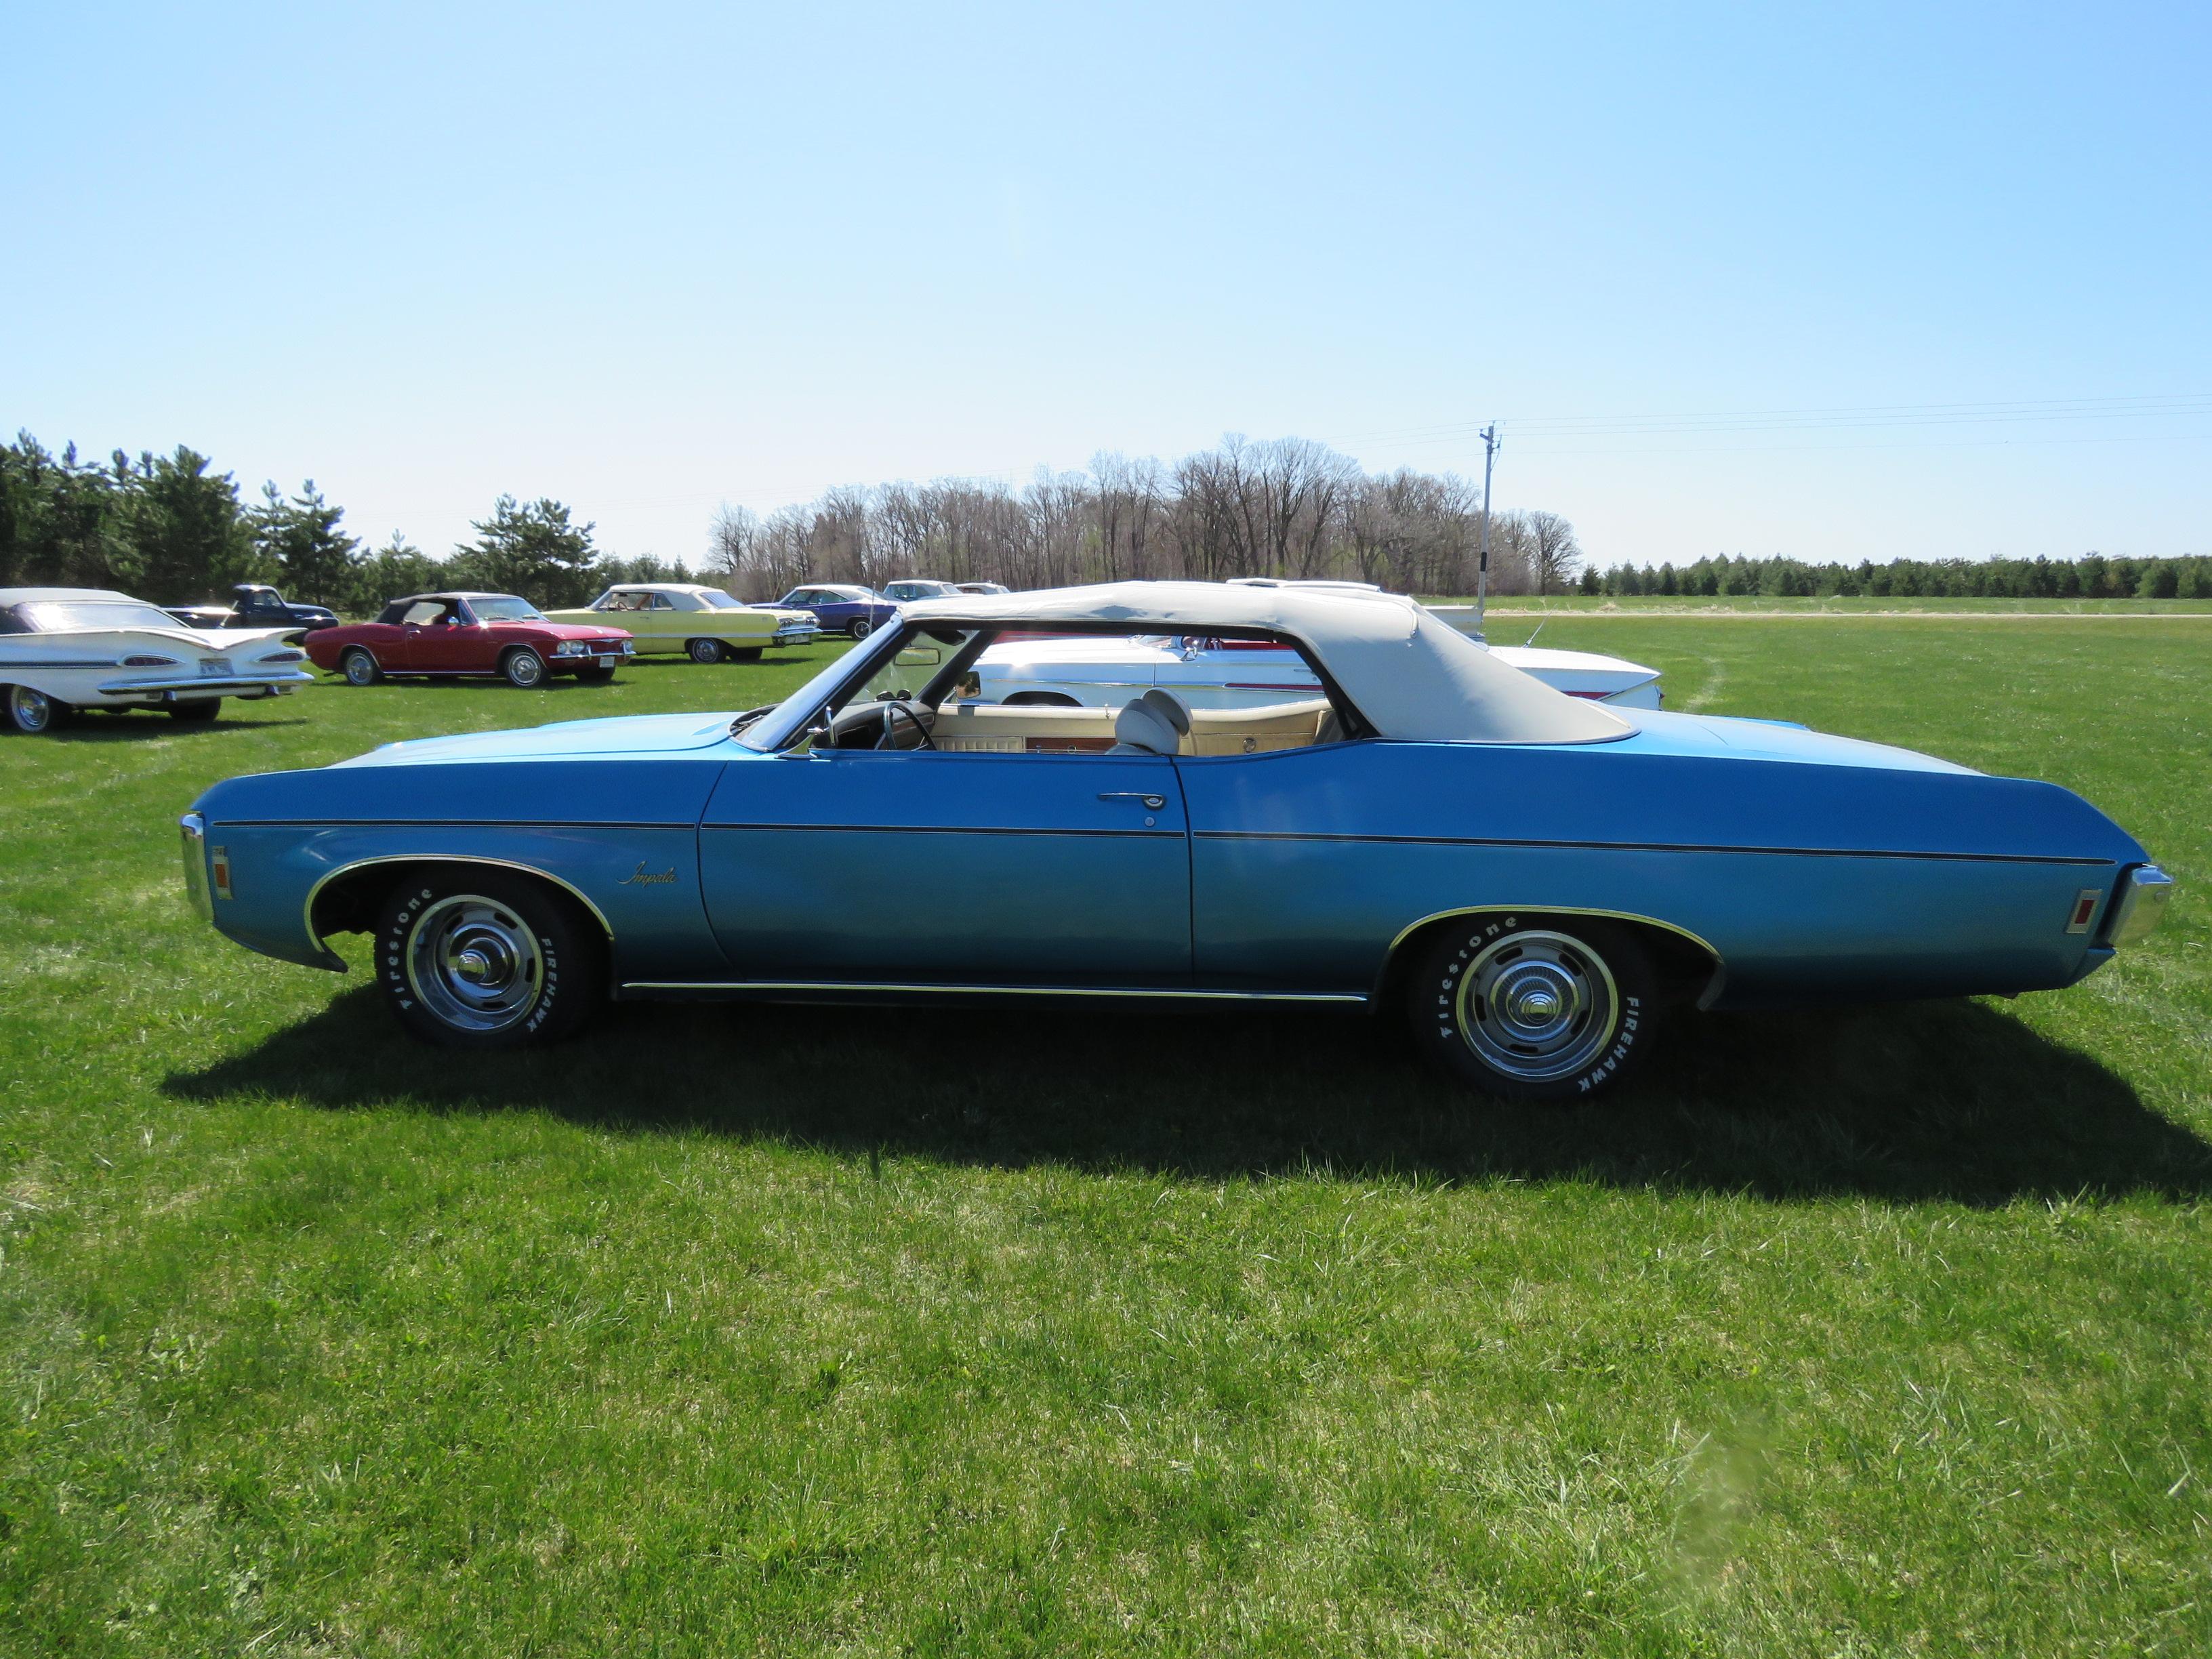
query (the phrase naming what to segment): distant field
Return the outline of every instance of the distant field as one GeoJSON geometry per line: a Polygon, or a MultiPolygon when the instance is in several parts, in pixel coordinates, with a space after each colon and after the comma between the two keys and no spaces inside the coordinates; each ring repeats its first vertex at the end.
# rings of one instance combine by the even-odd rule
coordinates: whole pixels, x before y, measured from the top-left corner
{"type": "MultiPolygon", "coordinates": [[[[1629,615],[1674,614],[1867,615],[1893,614],[1975,614],[2097,617],[2212,615],[2212,599],[2102,599],[1924,598],[1912,596],[1796,598],[1755,596],[1622,596],[1610,597],[1510,595],[1492,597],[1486,609],[1494,615],[1574,612],[1629,615]]],[[[1472,604],[1472,595],[1437,602],[1472,604]]]]}
{"type": "Polygon", "coordinates": [[[397,1037],[368,986],[247,956],[198,926],[177,898],[175,814],[219,776],[333,760],[395,738],[590,715],[748,707],[795,684],[836,647],[738,666],[641,664],[609,687],[317,687],[198,731],[137,715],[0,747],[0,1653],[30,1655],[1411,1654],[1580,1655],[2200,1654],[2212,1650],[2212,636],[2199,622],[1881,618],[1832,629],[1743,618],[1559,615],[1542,642],[1623,653],[1664,669],[1670,708],[1792,719],[2077,787],[2138,834],[2184,884],[2163,933],[2123,963],[2066,994],[1682,1024],[1634,1088],[1599,1107],[1525,1113],[1462,1098],[1411,1065],[1394,1030],[1356,1020],[629,1006],[564,1050],[507,1060],[429,1053],[397,1037]]]}

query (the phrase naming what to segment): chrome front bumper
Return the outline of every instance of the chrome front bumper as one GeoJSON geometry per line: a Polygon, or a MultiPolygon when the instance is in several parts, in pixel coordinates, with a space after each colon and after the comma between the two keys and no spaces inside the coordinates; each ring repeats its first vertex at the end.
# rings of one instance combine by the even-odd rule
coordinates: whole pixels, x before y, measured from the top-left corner
{"type": "Polygon", "coordinates": [[[2123,875],[2111,905],[2103,942],[2112,949],[2126,948],[2142,941],[2158,926],[2176,884],[2154,864],[2133,866],[2123,875]]]}
{"type": "Polygon", "coordinates": [[[194,913],[203,921],[212,924],[215,916],[210,888],[206,854],[204,819],[198,812],[187,812],[179,818],[183,870],[186,899],[194,913]]]}

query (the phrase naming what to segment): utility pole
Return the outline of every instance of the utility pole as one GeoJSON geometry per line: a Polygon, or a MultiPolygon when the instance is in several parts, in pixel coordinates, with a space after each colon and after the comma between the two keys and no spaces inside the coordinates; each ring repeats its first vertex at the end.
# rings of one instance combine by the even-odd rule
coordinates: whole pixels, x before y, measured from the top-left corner
{"type": "Polygon", "coordinates": [[[1492,480],[1495,455],[1499,447],[1494,422],[1480,433],[1486,445],[1485,476],[1480,533],[1475,637],[1482,639],[1486,593],[1490,537],[1492,480]]]}

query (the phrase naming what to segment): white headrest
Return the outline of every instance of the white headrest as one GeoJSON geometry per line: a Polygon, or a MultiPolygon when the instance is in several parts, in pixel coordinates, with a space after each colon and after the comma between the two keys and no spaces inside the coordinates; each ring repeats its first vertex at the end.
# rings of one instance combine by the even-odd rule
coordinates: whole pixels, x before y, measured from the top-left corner
{"type": "Polygon", "coordinates": [[[1166,689],[1155,687],[1145,692],[1139,700],[1153,708],[1166,719],[1178,734],[1187,734],[1192,730],[1193,720],[1191,707],[1177,694],[1166,689]]]}
{"type": "Polygon", "coordinates": [[[1156,693],[1148,693],[1143,697],[1129,702],[1117,714],[1114,729],[1117,747],[1145,750],[1160,756],[1176,755],[1179,745],[1179,734],[1172,720],[1152,699],[1156,693]]]}

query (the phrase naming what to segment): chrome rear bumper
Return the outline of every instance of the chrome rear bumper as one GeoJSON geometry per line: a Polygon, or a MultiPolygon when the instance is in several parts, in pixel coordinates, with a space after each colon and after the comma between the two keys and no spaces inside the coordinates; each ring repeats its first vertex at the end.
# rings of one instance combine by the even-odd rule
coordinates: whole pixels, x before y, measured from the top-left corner
{"type": "Polygon", "coordinates": [[[2173,880],[2154,864],[2133,866],[2123,875],[2109,911],[2103,942],[2113,948],[2126,948],[2141,941],[2154,929],[2163,915],[2174,887],[2173,880]]]}
{"type": "Polygon", "coordinates": [[[183,870],[186,899],[196,915],[203,921],[212,924],[214,918],[206,860],[205,823],[200,813],[188,812],[179,818],[183,870]]]}

